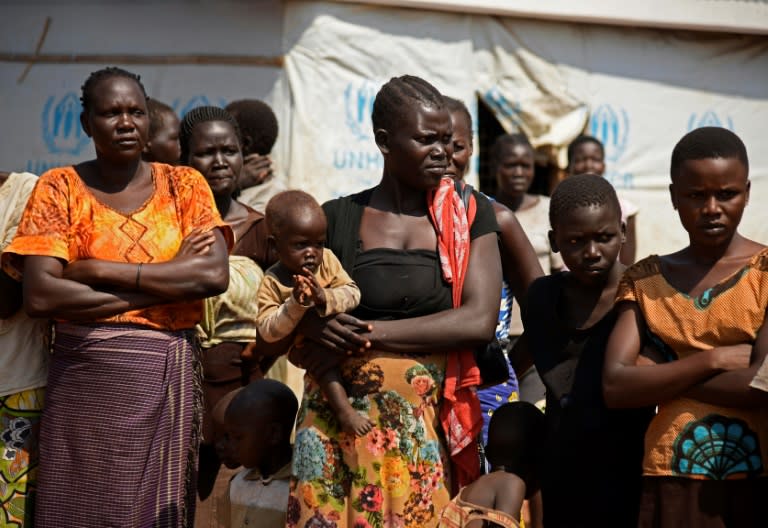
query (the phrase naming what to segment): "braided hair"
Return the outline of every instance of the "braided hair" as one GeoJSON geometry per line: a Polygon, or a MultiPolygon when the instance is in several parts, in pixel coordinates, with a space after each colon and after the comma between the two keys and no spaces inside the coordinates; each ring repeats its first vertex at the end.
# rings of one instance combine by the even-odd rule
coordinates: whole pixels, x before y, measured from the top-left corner
{"type": "Polygon", "coordinates": [[[437,109],[445,108],[444,98],[436,88],[428,82],[416,76],[405,75],[400,77],[395,77],[381,87],[375,98],[372,114],[372,121],[374,132],[379,129],[391,130],[411,110],[413,103],[419,103],[425,106],[437,109]]]}
{"type": "Polygon", "coordinates": [[[600,206],[607,206],[613,209],[619,218],[621,217],[621,209],[616,192],[610,182],[598,175],[586,173],[569,177],[559,183],[552,194],[550,201],[549,215],[550,225],[554,228],[563,217],[567,213],[581,207],[600,206]]]}
{"type": "Polygon", "coordinates": [[[134,81],[139,87],[146,100],[148,99],[146,91],[140,80],[140,76],[126,70],[116,67],[108,67],[91,73],[84,83],[81,88],[81,95],[80,99],[83,109],[83,113],[87,113],[91,108],[93,101],[93,91],[98,84],[105,80],[116,77],[123,77],[134,81]]]}
{"type": "Polygon", "coordinates": [[[233,127],[239,144],[242,145],[241,135],[237,122],[233,116],[223,108],[211,106],[198,106],[186,113],[181,123],[179,136],[181,151],[181,163],[184,164],[188,163],[190,154],[190,143],[193,133],[195,127],[202,123],[219,121],[228,123],[233,127]]]}
{"type": "Polygon", "coordinates": [[[262,101],[253,99],[244,99],[231,102],[224,108],[237,120],[243,139],[243,156],[253,153],[265,155],[270,153],[276,141],[278,134],[278,121],[270,106],[262,101]]]}
{"type": "Polygon", "coordinates": [[[694,130],[685,135],[675,146],[672,153],[670,172],[672,180],[678,176],[683,163],[689,160],[712,159],[720,158],[724,159],[733,158],[738,159],[744,166],[748,173],[749,166],[746,148],[742,140],[734,133],[726,128],[718,127],[703,127],[694,130]]]}

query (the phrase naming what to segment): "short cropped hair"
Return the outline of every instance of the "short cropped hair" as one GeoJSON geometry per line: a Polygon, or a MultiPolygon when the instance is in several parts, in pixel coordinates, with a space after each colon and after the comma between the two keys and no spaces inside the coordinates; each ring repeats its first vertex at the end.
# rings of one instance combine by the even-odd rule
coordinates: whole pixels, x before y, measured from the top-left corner
{"type": "Polygon", "coordinates": [[[149,121],[149,138],[154,138],[158,130],[162,127],[162,123],[164,115],[169,114],[175,115],[175,111],[168,105],[162,102],[152,98],[149,98],[147,102],[149,121]]]}
{"type": "Polygon", "coordinates": [[[379,129],[391,130],[407,113],[412,111],[414,102],[432,108],[441,109],[445,107],[444,98],[436,88],[425,80],[415,76],[405,75],[400,77],[395,77],[382,86],[375,98],[372,113],[372,121],[374,132],[379,129]]]}
{"type": "Polygon", "coordinates": [[[582,145],[591,143],[597,145],[599,148],[602,156],[605,157],[605,152],[603,143],[595,137],[590,135],[579,135],[568,145],[567,152],[568,166],[570,167],[572,163],[576,149],[582,145]]]}
{"type": "Polygon", "coordinates": [[[714,159],[720,158],[725,159],[731,158],[738,159],[744,166],[748,174],[749,166],[746,148],[742,140],[734,133],[726,128],[718,127],[701,127],[693,130],[682,137],[675,146],[672,152],[670,171],[671,179],[674,180],[679,174],[682,164],[689,160],[714,159]]]}
{"type": "Polygon", "coordinates": [[[521,133],[514,133],[512,134],[504,134],[497,137],[489,150],[489,162],[491,173],[495,175],[498,165],[501,160],[502,153],[508,148],[520,145],[529,149],[533,155],[534,149],[526,135],[521,133]]]}
{"type": "Polygon", "coordinates": [[[91,73],[84,83],[81,88],[81,102],[84,114],[90,111],[93,101],[93,91],[98,84],[105,80],[116,77],[120,77],[132,80],[137,84],[145,98],[148,99],[145,88],[141,82],[139,75],[117,67],[107,67],[91,73]]]}
{"type": "Polygon", "coordinates": [[[569,177],[561,181],[554,190],[550,199],[549,217],[550,225],[554,228],[562,217],[567,213],[580,207],[599,206],[609,206],[621,217],[621,209],[615,189],[610,182],[600,176],[588,173],[569,177]]]}
{"type": "Polygon", "coordinates": [[[444,96],[445,106],[450,113],[460,113],[466,118],[470,131],[472,128],[473,123],[471,115],[467,107],[463,101],[448,96],[444,96]]]}
{"type": "Polygon", "coordinates": [[[254,99],[244,99],[231,102],[225,108],[237,120],[243,139],[243,155],[254,154],[265,155],[270,153],[276,141],[278,134],[278,122],[275,114],[270,106],[262,101],[254,99]]]}
{"type": "Polygon", "coordinates": [[[546,423],[544,415],[535,405],[522,401],[518,401],[505,404],[496,409],[491,417],[488,430],[488,443],[486,449],[486,456],[493,467],[503,466],[505,470],[515,474],[522,478],[527,485],[531,485],[531,481],[537,477],[544,460],[546,432],[546,423]]]}
{"type": "MultiPolygon", "coordinates": [[[[280,423],[286,438],[289,438],[293,428],[298,408],[298,401],[292,390],[282,383],[272,379],[264,378],[253,382],[246,386],[233,397],[225,412],[226,418],[248,423],[256,416],[265,411],[272,421],[280,423]]],[[[256,427],[261,424],[252,424],[256,427]]]]}
{"type": "Polygon", "coordinates": [[[297,190],[288,190],[279,193],[272,197],[267,204],[265,211],[266,223],[271,235],[278,236],[282,234],[285,229],[291,225],[294,220],[300,215],[308,211],[325,216],[323,209],[311,195],[303,191],[297,190]]]}
{"type": "Polygon", "coordinates": [[[223,108],[211,106],[200,106],[194,108],[187,113],[182,120],[181,124],[179,137],[181,150],[181,164],[187,164],[190,153],[190,143],[193,133],[195,127],[202,123],[220,121],[229,123],[234,128],[239,144],[242,145],[241,135],[237,122],[232,115],[223,108]]]}

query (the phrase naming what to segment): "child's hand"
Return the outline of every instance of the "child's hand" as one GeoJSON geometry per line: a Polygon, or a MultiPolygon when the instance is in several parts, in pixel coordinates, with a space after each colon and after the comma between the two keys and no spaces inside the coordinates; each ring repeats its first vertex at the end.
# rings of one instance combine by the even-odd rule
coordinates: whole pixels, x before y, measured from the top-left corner
{"type": "Polygon", "coordinates": [[[307,268],[302,269],[303,277],[305,280],[312,300],[316,306],[325,307],[327,301],[324,290],[319,284],[314,274],[307,268]]]}
{"type": "Polygon", "coordinates": [[[205,232],[201,232],[199,229],[195,228],[183,239],[180,247],[175,256],[175,258],[186,256],[201,255],[205,254],[210,251],[210,247],[215,241],[215,236],[212,230],[205,232]]]}
{"type": "Polygon", "coordinates": [[[310,286],[308,283],[308,279],[303,275],[293,275],[294,283],[292,294],[295,300],[300,304],[304,306],[310,305],[312,301],[312,295],[310,286]]]}

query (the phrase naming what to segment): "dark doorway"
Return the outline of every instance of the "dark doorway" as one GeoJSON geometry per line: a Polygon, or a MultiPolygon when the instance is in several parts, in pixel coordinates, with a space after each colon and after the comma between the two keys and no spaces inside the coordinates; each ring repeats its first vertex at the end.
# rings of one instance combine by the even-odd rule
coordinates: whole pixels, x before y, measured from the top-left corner
{"type": "MultiPolygon", "coordinates": [[[[482,99],[478,97],[478,125],[478,144],[475,149],[478,155],[478,174],[481,193],[482,192],[490,196],[495,196],[497,188],[495,175],[491,174],[490,163],[490,149],[497,137],[506,133],[501,125],[492,112],[485,104],[482,99]]],[[[534,179],[528,192],[532,194],[550,195],[559,180],[559,170],[553,155],[545,148],[540,148],[535,153],[535,174],[534,179]]]]}

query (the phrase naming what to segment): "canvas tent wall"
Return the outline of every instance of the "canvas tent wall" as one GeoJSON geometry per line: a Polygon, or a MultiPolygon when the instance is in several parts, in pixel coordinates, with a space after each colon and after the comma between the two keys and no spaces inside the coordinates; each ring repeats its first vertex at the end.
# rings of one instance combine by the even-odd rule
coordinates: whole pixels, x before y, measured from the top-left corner
{"type": "Polygon", "coordinates": [[[737,132],[748,146],[751,158],[752,204],[742,221],[745,234],[768,243],[768,227],[759,206],[768,196],[768,152],[762,131],[768,112],[768,39],[762,36],[619,27],[383,6],[318,2],[290,2],[286,4],[285,101],[290,106],[291,134],[289,151],[291,183],[327,199],[373,185],[380,177],[382,162],[372,138],[370,110],[377,88],[392,76],[413,72],[433,82],[441,91],[464,100],[474,112],[479,97],[506,128],[521,127],[536,145],[564,145],[584,129],[605,142],[609,177],[623,195],[638,204],[638,255],[663,252],[683,246],[687,239],[668,200],[668,160],[674,143],[691,128],[707,125],[725,126],[737,132]]]}

